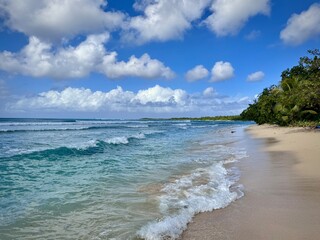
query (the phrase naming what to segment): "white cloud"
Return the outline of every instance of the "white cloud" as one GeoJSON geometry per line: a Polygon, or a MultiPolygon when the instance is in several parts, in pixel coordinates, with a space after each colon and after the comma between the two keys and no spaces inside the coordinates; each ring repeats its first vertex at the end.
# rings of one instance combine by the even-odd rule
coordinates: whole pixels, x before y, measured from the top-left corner
{"type": "Polygon", "coordinates": [[[5,24],[12,29],[24,33],[29,36],[35,36],[40,39],[50,41],[58,41],[65,38],[71,38],[79,34],[89,34],[113,29],[121,26],[124,20],[124,14],[119,12],[106,12],[101,9],[108,4],[103,0],[13,0],[0,0],[0,12],[2,12],[2,16],[5,20],[5,24]]]}
{"type": "Polygon", "coordinates": [[[254,16],[260,14],[268,15],[270,11],[270,0],[232,0],[234,1],[226,0],[213,0],[211,7],[212,14],[205,21],[206,25],[214,32],[219,36],[234,35],[238,33],[248,20],[249,18],[254,16]]]}
{"type": "Polygon", "coordinates": [[[76,47],[70,46],[63,48],[54,49],[52,45],[44,42],[35,37],[30,37],[28,45],[23,48],[20,52],[16,53],[5,51],[0,53],[0,69],[8,72],[13,73],[36,77],[49,77],[57,79],[68,78],[78,78],[86,76],[93,72],[97,72],[105,74],[109,78],[131,77],[154,78],[170,78],[174,77],[174,73],[160,61],[155,59],[151,59],[147,53],[139,58],[132,56],[128,62],[121,61],[117,61],[117,52],[109,52],[105,49],[104,44],[109,38],[109,33],[96,35],[89,35],[86,40],[81,43],[76,47]]]}
{"type": "Polygon", "coordinates": [[[258,71],[253,73],[249,75],[248,74],[247,81],[253,82],[260,81],[265,77],[265,75],[262,71],[258,71]]]}
{"type": "Polygon", "coordinates": [[[187,72],[185,76],[188,81],[193,82],[191,81],[196,81],[207,77],[209,73],[209,71],[202,65],[197,65],[192,69],[187,72]]]}
{"type": "Polygon", "coordinates": [[[270,10],[269,0],[200,0],[196,1],[192,0],[138,0],[133,4],[134,9],[142,13],[136,16],[130,17],[126,14],[121,12],[108,10],[107,0],[0,0],[0,15],[5,25],[14,30],[24,33],[28,36],[34,36],[43,41],[54,42],[58,42],[62,40],[68,40],[78,35],[98,34],[103,32],[122,29],[122,39],[129,42],[133,41],[140,44],[150,41],[164,41],[182,38],[186,30],[191,29],[194,24],[203,20],[202,18],[206,10],[210,7],[212,14],[204,21],[210,29],[220,36],[235,34],[240,30],[250,17],[260,14],[268,14],[270,10]]]}
{"type": "Polygon", "coordinates": [[[122,62],[117,62],[116,53],[112,52],[114,53],[108,55],[103,58],[103,63],[99,66],[100,71],[110,78],[118,78],[128,76],[135,77],[139,77],[152,79],[153,78],[160,77],[168,79],[171,79],[175,77],[175,75],[172,70],[168,67],[164,66],[164,64],[158,60],[154,59],[151,59],[149,55],[147,54],[142,55],[139,59],[134,56],[131,56],[128,62],[120,61],[122,62]]]}
{"type": "Polygon", "coordinates": [[[13,73],[36,77],[42,77],[46,76],[54,78],[73,78],[87,76],[101,61],[101,60],[107,53],[103,45],[109,38],[109,34],[103,34],[99,35],[91,35],[83,42],[76,47],[60,48],[54,51],[52,45],[41,41],[35,37],[29,37],[29,44],[24,47],[19,53],[13,53],[6,51],[0,53],[0,69],[8,72],[13,73]]]}
{"type": "Polygon", "coordinates": [[[173,89],[157,85],[147,89],[138,90],[138,92],[126,91],[119,87],[106,92],[98,91],[94,92],[89,89],[81,88],[67,88],[61,91],[55,91],[53,90],[41,93],[36,96],[30,97],[23,97],[7,105],[7,111],[14,112],[57,112],[66,112],[95,113],[113,113],[117,112],[132,113],[138,113],[136,114],[146,113],[150,114],[155,113],[196,113],[202,115],[211,115],[238,114],[246,107],[249,102],[249,97],[222,97],[211,87],[207,88],[201,93],[191,94],[182,89],[173,89]]]}
{"type": "Polygon", "coordinates": [[[220,61],[218,62],[216,62],[211,71],[212,76],[210,80],[214,82],[227,80],[233,77],[234,77],[234,69],[231,64],[232,63],[220,61]]]}
{"type": "Polygon", "coordinates": [[[51,91],[40,93],[38,96],[29,98],[25,97],[11,105],[11,109],[16,110],[47,110],[64,111],[62,110],[81,112],[114,111],[125,111],[132,112],[139,111],[164,112],[182,107],[187,106],[188,94],[183,90],[179,89],[173,90],[170,88],[164,88],[158,85],[148,89],[141,90],[136,93],[129,91],[124,91],[120,86],[108,92],[103,92],[99,91],[93,92],[89,89],[79,88],[67,88],[60,92],[51,90],[51,91]]]}
{"type": "Polygon", "coordinates": [[[179,89],[173,90],[170,88],[164,88],[158,85],[154,87],[146,90],[142,90],[138,91],[138,92],[133,100],[133,101],[137,101],[142,104],[155,103],[172,104],[181,105],[185,105],[188,97],[187,98],[187,93],[183,90],[179,89]]]}
{"type": "Polygon", "coordinates": [[[125,103],[133,97],[133,92],[126,92],[120,87],[117,88],[105,93],[100,91],[93,92],[89,89],[79,88],[71,88],[69,87],[60,92],[51,90],[51,91],[40,93],[38,96],[29,98],[23,98],[18,101],[14,104],[12,106],[13,109],[17,109],[24,110],[29,109],[33,110],[37,109],[50,110],[58,110],[85,111],[94,112],[102,109],[105,107],[109,107],[115,110],[124,106],[121,105],[125,103]]]}
{"type": "Polygon", "coordinates": [[[129,22],[126,30],[124,34],[124,40],[131,41],[133,40],[139,43],[142,43],[153,40],[160,41],[165,41],[171,39],[181,38],[186,30],[191,28],[191,23],[200,18],[204,10],[209,4],[211,0],[200,0],[196,1],[192,0],[186,0],[182,1],[178,0],[157,0],[159,1],[143,0],[145,1],[140,1],[134,5],[137,10],[144,11],[143,16],[132,17],[129,22]]]}
{"type": "Polygon", "coordinates": [[[207,97],[211,97],[215,95],[216,95],[216,91],[211,87],[206,88],[203,92],[203,96],[207,97]]]}
{"type": "Polygon", "coordinates": [[[283,42],[287,44],[298,45],[303,43],[315,37],[320,37],[320,3],[315,3],[309,7],[309,9],[299,14],[293,14],[289,19],[285,28],[280,32],[280,37],[283,42]]]}

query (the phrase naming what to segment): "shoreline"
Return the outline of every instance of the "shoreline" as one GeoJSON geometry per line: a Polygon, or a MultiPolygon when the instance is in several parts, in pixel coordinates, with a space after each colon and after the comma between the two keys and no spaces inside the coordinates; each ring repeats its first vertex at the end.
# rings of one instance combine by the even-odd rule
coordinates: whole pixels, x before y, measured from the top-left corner
{"type": "Polygon", "coordinates": [[[317,159],[320,154],[320,132],[298,128],[286,128],[267,125],[259,126],[254,125],[245,129],[243,139],[239,144],[246,147],[249,158],[240,160],[238,164],[241,174],[239,183],[244,185],[245,196],[223,209],[198,214],[188,226],[187,230],[183,233],[180,239],[244,239],[317,239],[320,233],[319,225],[320,219],[320,160],[317,159]]]}

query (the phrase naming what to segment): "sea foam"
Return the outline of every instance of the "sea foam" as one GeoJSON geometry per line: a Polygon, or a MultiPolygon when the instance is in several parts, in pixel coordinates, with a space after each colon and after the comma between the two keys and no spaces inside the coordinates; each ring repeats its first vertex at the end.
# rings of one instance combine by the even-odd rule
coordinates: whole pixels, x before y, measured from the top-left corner
{"type": "Polygon", "coordinates": [[[139,133],[128,137],[124,136],[110,138],[105,140],[106,143],[115,145],[122,144],[128,144],[130,139],[144,139],[145,137],[146,136],[142,133],[139,133]]]}
{"type": "Polygon", "coordinates": [[[240,186],[234,191],[229,190],[235,183],[238,178],[228,178],[229,173],[224,166],[224,162],[218,162],[207,168],[199,168],[191,174],[180,178],[171,183],[166,184],[161,191],[163,194],[158,198],[160,211],[165,217],[156,221],[150,223],[141,228],[136,235],[145,239],[155,240],[168,239],[177,239],[185,229],[195,214],[202,212],[210,211],[226,207],[228,205],[233,201],[243,196],[240,186]]]}
{"type": "Polygon", "coordinates": [[[129,142],[127,137],[112,137],[114,138],[106,139],[105,141],[106,143],[111,144],[117,145],[118,144],[128,144],[129,142]]]}

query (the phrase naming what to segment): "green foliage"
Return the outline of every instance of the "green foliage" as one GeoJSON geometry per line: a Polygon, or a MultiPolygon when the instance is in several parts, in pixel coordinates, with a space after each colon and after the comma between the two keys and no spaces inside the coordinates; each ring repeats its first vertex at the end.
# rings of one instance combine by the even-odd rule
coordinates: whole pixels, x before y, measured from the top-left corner
{"type": "Polygon", "coordinates": [[[172,118],[169,120],[186,120],[203,121],[234,121],[241,120],[243,119],[239,116],[207,116],[206,117],[194,118],[187,117],[177,118],[172,118]]]}
{"type": "Polygon", "coordinates": [[[243,119],[256,121],[258,124],[269,123],[286,126],[296,123],[303,123],[303,125],[307,122],[314,123],[320,121],[320,51],[317,49],[307,51],[313,56],[312,58],[306,57],[300,58],[299,64],[282,72],[280,83],[276,86],[272,86],[263,90],[256,101],[240,114],[243,119]]]}
{"type": "Polygon", "coordinates": [[[273,86],[264,89],[262,93],[257,97],[259,98],[245,110],[242,112],[240,116],[245,120],[252,120],[259,124],[267,123],[267,122],[271,123],[275,123],[277,114],[276,113],[275,109],[277,108],[277,98],[279,94],[279,90],[278,87],[273,85],[273,86]]]}

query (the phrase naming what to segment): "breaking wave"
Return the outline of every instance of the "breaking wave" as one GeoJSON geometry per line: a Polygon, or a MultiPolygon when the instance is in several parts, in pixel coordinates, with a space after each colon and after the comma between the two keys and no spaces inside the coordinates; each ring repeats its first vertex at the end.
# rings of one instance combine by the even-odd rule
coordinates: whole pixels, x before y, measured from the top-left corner
{"type": "Polygon", "coordinates": [[[143,133],[139,133],[128,137],[124,136],[115,137],[109,138],[102,140],[96,139],[98,140],[90,140],[86,142],[74,143],[68,144],[67,146],[63,146],[54,148],[38,149],[21,149],[17,148],[15,149],[11,149],[7,154],[11,154],[10,158],[15,157],[39,158],[43,157],[54,156],[84,155],[91,155],[104,152],[110,145],[126,145],[135,139],[143,139],[147,136],[143,133]]]}
{"type": "MultiPolygon", "coordinates": [[[[237,184],[240,175],[236,172],[231,172],[224,167],[225,161],[220,161],[207,168],[199,168],[189,175],[183,176],[171,183],[166,184],[161,191],[162,195],[158,198],[160,211],[164,217],[156,221],[151,222],[140,229],[137,233],[138,236],[144,239],[156,240],[169,239],[175,239],[179,237],[183,231],[187,228],[187,224],[192,220],[193,216],[201,212],[205,212],[226,207],[232,202],[244,195],[242,191],[242,185],[237,184]]],[[[234,161],[245,156],[244,154],[240,154],[234,161]]],[[[226,163],[231,163],[230,158],[226,163]]]]}

